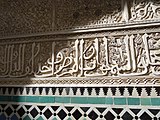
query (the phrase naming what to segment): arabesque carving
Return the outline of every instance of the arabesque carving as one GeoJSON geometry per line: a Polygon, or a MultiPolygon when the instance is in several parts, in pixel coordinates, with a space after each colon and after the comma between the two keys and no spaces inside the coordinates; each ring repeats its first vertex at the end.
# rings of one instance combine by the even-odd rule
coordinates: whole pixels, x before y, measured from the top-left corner
{"type": "Polygon", "coordinates": [[[93,26],[106,24],[110,24],[121,23],[122,21],[122,14],[121,1],[117,1],[115,0],[111,1],[107,0],[98,1],[96,0],[88,1],[84,0],[76,1],[70,0],[66,1],[64,0],[60,0],[62,1],[57,1],[57,11],[56,24],[58,29],[75,28],[86,26],[93,26]]]}
{"type": "Polygon", "coordinates": [[[159,1],[151,0],[153,1],[138,0],[134,0],[133,2],[133,6],[131,8],[131,20],[136,21],[149,20],[160,19],[160,3],[159,1]]]}
{"type": "Polygon", "coordinates": [[[101,29],[117,27],[121,28],[125,26],[132,28],[135,24],[142,28],[144,24],[140,24],[142,23],[149,24],[147,25],[158,23],[160,20],[160,2],[156,0],[99,0],[101,1],[95,0],[90,0],[92,1],[84,0],[44,0],[30,0],[26,1],[24,0],[12,1],[0,0],[0,38],[3,38],[17,36],[35,35],[49,34],[52,32],[58,33],[71,31],[70,32],[87,29],[88,31],[92,28],[97,28],[101,29]]]}

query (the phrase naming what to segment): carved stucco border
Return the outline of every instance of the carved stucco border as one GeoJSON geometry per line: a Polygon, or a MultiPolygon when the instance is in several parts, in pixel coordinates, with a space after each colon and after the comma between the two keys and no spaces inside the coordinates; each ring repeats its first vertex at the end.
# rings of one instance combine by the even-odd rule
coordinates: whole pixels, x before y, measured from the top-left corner
{"type": "Polygon", "coordinates": [[[122,86],[155,86],[160,85],[160,77],[154,77],[143,76],[139,77],[100,77],[86,78],[88,77],[76,78],[77,77],[73,78],[1,78],[0,81],[0,85],[52,85],[67,85],[71,86],[78,85],[90,86],[91,85],[95,86],[99,85],[104,86],[117,86],[115,85],[122,86]]]}
{"type": "Polygon", "coordinates": [[[148,21],[143,22],[139,21],[135,22],[122,23],[118,25],[112,24],[114,25],[107,26],[109,25],[101,25],[92,27],[88,26],[87,28],[87,26],[83,28],[79,29],[81,28],[76,28],[67,30],[55,31],[39,32],[38,32],[27,34],[23,33],[25,34],[7,35],[7,34],[3,36],[0,37],[0,40],[7,39],[22,38],[29,37],[46,36],[54,36],[63,35],[76,34],[80,34],[93,32],[108,31],[114,30],[117,31],[115,30],[132,29],[139,29],[143,28],[142,29],[146,27],[153,27],[158,26],[156,27],[160,26],[160,20],[149,20],[151,21],[146,22],[148,21]]]}

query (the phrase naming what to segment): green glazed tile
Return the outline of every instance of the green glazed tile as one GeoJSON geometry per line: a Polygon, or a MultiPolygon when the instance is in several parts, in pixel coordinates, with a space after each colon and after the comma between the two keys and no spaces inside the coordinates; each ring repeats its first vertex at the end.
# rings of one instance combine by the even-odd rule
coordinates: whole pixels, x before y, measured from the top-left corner
{"type": "Polygon", "coordinates": [[[55,103],[70,103],[70,97],[55,97],[55,103]]]}
{"type": "Polygon", "coordinates": [[[36,120],[44,120],[41,116],[36,120]]]}
{"type": "Polygon", "coordinates": [[[141,98],[141,105],[151,105],[151,99],[149,98],[141,98]]]}
{"type": "Polygon", "coordinates": [[[151,98],[151,105],[154,105],[152,106],[157,105],[155,106],[160,106],[160,98],[151,98]]]}
{"type": "Polygon", "coordinates": [[[126,98],[114,98],[114,104],[117,105],[126,105],[126,98]]]}
{"type": "Polygon", "coordinates": [[[12,102],[26,102],[26,97],[24,96],[12,96],[12,102]]]}
{"type": "Polygon", "coordinates": [[[39,102],[42,103],[54,103],[55,102],[55,98],[51,96],[43,96],[39,97],[39,102]]]}
{"type": "Polygon", "coordinates": [[[37,103],[39,102],[39,96],[26,96],[26,102],[30,102],[37,103]]]}
{"type": "Polygon", "coordinates": [[[87,120],[87,118],[83,118],[83,120],[87,120]]]}
{"type": "Polygon", "coordinates": [[[10,99],[13,97],[9,96],[0,96],[0,100],[1,102],[4,101],[8,102],[12,100],[10,99]]]}
{"type": "Polygon", "coordinates": [[[88,97],[88,104],[105,104],[105,97],[88,97]]]}
{"type": "Polygon", "coordinates": [[[106,97],[105,100],[105,104],[109,104],[112,105],[113,103],[113,98],[109,97],[106,97]]]}
{"type": "Polygon", "coordinates": [[[87,102],[87,97],[71,97],[71,103],[76,103],[83,104],[87,104],[88,100],[87,102]]]}
{"type": "Polygon", "coordinates": [[[140,105],[140,99],[138,98],[128,98],[128,105],[140,105]]]}
{"type": "Polygon", "coordinates": [[[29,116],[28,115],[26,116],[25,117],[23,120],[31,120],[29,116]]]}

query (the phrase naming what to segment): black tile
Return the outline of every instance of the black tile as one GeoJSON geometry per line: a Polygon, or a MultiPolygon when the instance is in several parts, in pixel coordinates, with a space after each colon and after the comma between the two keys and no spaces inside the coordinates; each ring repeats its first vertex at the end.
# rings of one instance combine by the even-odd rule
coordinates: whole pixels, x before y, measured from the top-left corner
{"type": "Polygon", "coordinates": [[[158,96],[160,96],[160,87],[155,87],[157,92],[158,96]]]}
{"type": "Polygon", "coordinates": [[[148,95],[149,97],[151,93],[151,87],[145,87],[146,91],[148,95]]]}
{"type": "Polygon", "coordinates": [[[46,107],[44,106],[38,106],[38,107],[40,110],[41,111],[46,107]]]}
{"type": "Polygon", "coordinates": [[[90,108],[91,107],[79,107],[85,112],[87,112],[90,108]]]}
{"type": "Polygon", "coordinates": [[[4,95],[6,91],[6,87],[2,87],[2,92],[4,95]]]}
{"type": "Polygon", "coordinates": [[[48,119],[52,116],[52,112],[48,109],[44,112],[44,116],[48,119]]]}
{"type": "Polygon", "coordinates": [[[109,88],[105,87],[103,88],[104,94],[105,95],[107,95],[108,89],[109,88]]]}
{"type": "Polygon", "coordinates": [[[107,113],[104,117],[106,120],[114,120],[115,118],[115,117],[110,111],[108,112],[107,113]]]}
{"type": "Polygon", "coordinates": [[[14,87],[13,90],[14,90],[14,94],[16,94],[19,88],[18,87],[14,87]]]}
{"type": "Polygon", "coordinates": [[[140,87],[136,87],[137,91],[139,95],[140,96],[141,96],[142,90],[142,88],[140,87]]]}
{"type": "Polygon", "coordinates": [[[120,108],[112,108],[113,112],[114,111],[119,115],[122,111],[124,109],[120,108]]]}
{"type": "Polygon", "coordinates": [[[8,104],[1,104],[1,107],[4,109],[7,105],[8,104]]]}
{"type": "Polygon", "coordinates": [[[129,87],[127,88],[130,96],[132,96],[133,88],[134,87],[129,87]]]}
{"type": "Polygon", "coordinates": [[[160,111],[160,110],[150,109],[149,110],[155,117],[160,111]]]}
{"type": "Polygon", "coordinates": [[[85,88],[83,87],[80,88],[81,95],[85,94],[84,93],[85,88]]]}
{"type": "Polygon", "coordinates": [[[142,109],[130,109],[136,116],[140,111],[142,109]]]}
{"type": "Polygon", "coordinates": [[[24,89],[24,87],[20,87],[19,90],[21,95],[23,93],[24,89]]]}
{"type": "Polygon", "coordinates": [[[122,117],[123,120],[132,120],[133,118],[127,111],[122,117]]]}
{"type": "Polygon", "coordinates": [[[122,96],[124,93],[124,89],[126,88],[123,87],[119,87],[119,90],[122,96]]]}
{"type": "Polygon", "coordinates": [[[92,89],[93,88],[89,87],[86,89],[88,90],[88,94],[91,95],[92,89]]]}
{"type": "Polygon", "coordinates": [[[68,111],[69,112],[75,107],[65,107],[68,111]]]}
{"type": "Polygon", "coordinates": [[[55,111],[61,106],[51,106],[51,108],[55,111]]]}
{"type": "Polygon", "coordinates": [[[13,87],[8,87],[8,93],[11,94],[12,88],[13,87]]]}
{"type": "Polygon", "coordinates": [[[63,120],[67,115],[63,109],[61,110],[60,110],[58,114],[57,114],[61,120],[63,120]]]}
{"type": "Polygon", "coordinates": [[[39,87],[38,89],[41,96],[43,89],[43,87],[39,87]]]}
{"type": "Polygon", "coordinates": [[[145,111],[140,117],[141,120],[152,120],[151,116],[149,116],[145,111]]]}
{"type": "Polygon", "coordinates": [[[38,111],[34,108],[33,108],[30,113],[34,119],[38,114],[38,111]]]}
{"type": "Polygon", "coordinates": [[[34,96],[37,88],[38,87],[33,87],[32,90],[34,96]]]}
{"type": "Polygon", "coordinates": [[[83,115],[78,111],[80,110],[75,110],[72,115],[73,115],[73,117],[77,120],[83,115]]]}
{"type": "Polygon", "coordinates": [[[69,95],[70,89],[70,87],[65,87],[67,88],[64,88],[66,92],[67,95],[69,95]]]}
{"type": "Polygon", "coordinates": [[[26,87],[26,94],[29,94],[30,88],[28,87],[26,87]]]}
{"type": "Polygon", "coordinates": [[[15,109],[17,109],[19,105],[13,105],[11,106],[15,109]]]}
{"type": "Polygon", "coordinates": [[[25,105],[25,107],[28,111],[31,107],[31,105],[25,105]]]}
{"type": "Polygon", "coordinates": [[[95,108],[101,113],[102,113],[108,108],[95,108]]]}
{"type": "Polygon", "coordinates": [[[17,112],[21,118],[25,113],[25,111],[22,106],[17,112]]]}
{"type": "Polygon", "coordinates": [[[158,120],[158,118],[156,117],[154,117],[153,120],[158,120]]]}
{"type": "Polygon", "coordinates": [[[88,115],[89,118],[93,120],[95,120],[99,117],[98,116],[94,111],[91,111],[88,115]]]}
{"type": "Polygon", "coordinates": [[[111,87],[112,94],[115,95],[116,91],[116,87],[111,87]]]}
{"type": "Polygon", "coordinates": [[[96,91],[96,95],[99,95],[100,88],[98,87],[96,87],[95,90],[96,91]]]}
{"type": "Polygon", "coordinates": [[[48,87],[45,88],[46,95],[48,95],[49,91],[50,88],[48,87]]]}
{"type": "Polygon", "coordinates": [[[13,111],[9,106],[5,111],[9,117],[13,112],[13,111]]]}
{"type": "Polygon", "coordinates": [[[61,87],[57,90],[59,90],[59,94],[62,95],[63,89],[65,89],[61,87]]]}
{"type": "Polygon", "coordinates": [[[52,94],[55,95],[56,88],[54,87],[50,88],[52,89],[52,94]]]}
{"type": "Polygon", "coordinates": [[[76,95],[77,89],[78,88],[74,87],[70,89],[74,90],[73,91],[73,94],[76,95]]]}

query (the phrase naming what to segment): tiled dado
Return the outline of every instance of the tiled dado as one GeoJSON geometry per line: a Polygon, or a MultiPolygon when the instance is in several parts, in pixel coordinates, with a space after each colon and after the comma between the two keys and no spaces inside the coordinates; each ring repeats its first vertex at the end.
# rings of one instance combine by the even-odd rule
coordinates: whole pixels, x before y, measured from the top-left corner
{"type": "Polygon", "coordinates": [[[160,97],[150,98],[151,97],[144,98],[136,97],[138,98],[130,97],[97,97],[83,97],[59,96],[0,96],[0,102],[15,102],[36,103],[50,103],[54,104],[58,103],[73,104],[95,104],[112,105],[139,105],[143,106],[147,105],[152,106],[160,106],[160,97]]]}
{"type": "Polygon", "coordinates": [[[113,106],[103,105],[85,104],[87,105],[79,104],[48,104],[50,105],[42,104],[18,104],[14,103],[12,104],[9,103],[5,104],[0,104],[0,120],[159,120],[160,118],[160,111],[159,107],[141,107],[125,106],[127,107],[119,106],[113,106]]]}
{"type": "Polygon", "coordinates": [[[32,86],[28,87],[0,87],[0,120],[156,120],[160,119],[160,87],[156,86],[138,87],[139,86],[129,87],[126,86],[122,87],[113,86],[107,87],[58,87],[60,86],[54,87],[35,87],[32,86]]]}

